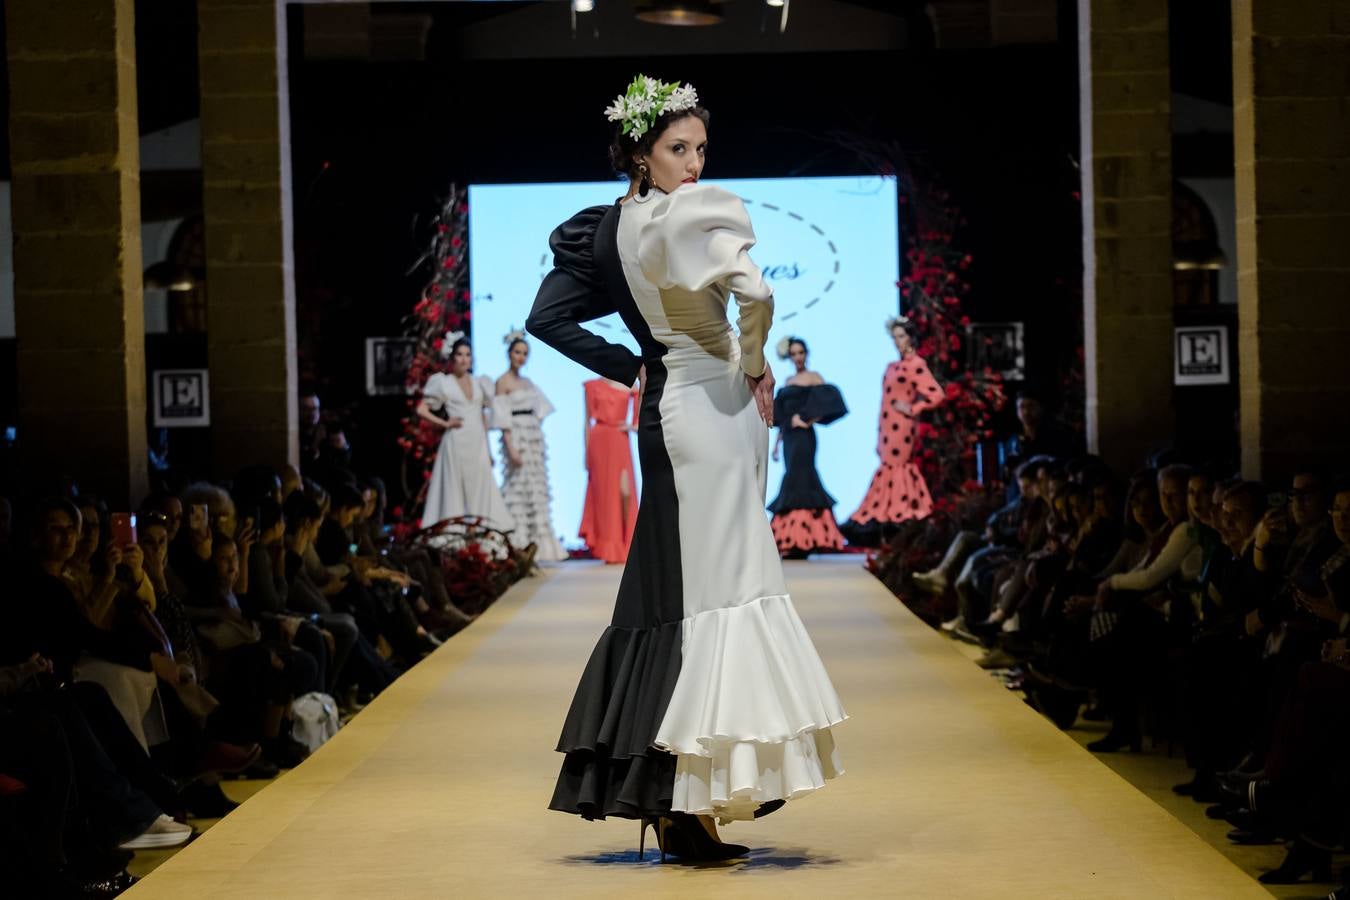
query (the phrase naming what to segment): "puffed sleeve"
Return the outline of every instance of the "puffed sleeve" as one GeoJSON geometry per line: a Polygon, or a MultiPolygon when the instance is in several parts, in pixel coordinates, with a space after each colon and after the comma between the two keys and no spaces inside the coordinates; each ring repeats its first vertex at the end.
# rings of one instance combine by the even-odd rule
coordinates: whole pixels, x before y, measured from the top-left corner
{"type": "Polygon", "coordinates": [[[739,310],[737,325],[740,336],[741,366],[747,374],[757,377],[765,372],[764,345],[773,317],[773,292],[748,254],[757,241],[742,199],[724,190],[707,184],[681,187],[659,201],[639,234],[638,257],[644,275],[661,289],[679,288],[693,293],[719,283],[734,294],[739,310]]]}
{"type": "Polygon", "coordinates": [[[491,396],[492,406],[492,427],[504,431],[510,430],[513,419],[513,405],[509,394],[495,394],[491,396]]]}
{"type": "Polygon", "coordinates": [[[607,293],[593,256],[595,234],[608,207],[596,206],[582,211],[556,228],[548,240],[554,256],[554,268],[543,280],[526,323],[526,330],[544,343],[599,375],[626,384],[635,383],[642,360],[625,347],[609,341],[581,327],[580,323],[596,319],[616,311],[616,306],[607,293]]]}
{"type": "Polygon", "coordinates": [[[911,414],[916,415],[921,412],[941,405],[945,399],[945,393],[931,373],[930,369],[922,359],[918,359],[913,370],[913,374],[915,385],[915,399],[911,404],[911,414]]]}
{"type": "Polygon", "coordinates": [[[443,388],[445,376],[441,373],[434,373],[429,377],[422,390],[422,394],[424,398],[431,401],[436,404],[444,404],[445,400],[444,387],[443,388]]]}
{"type": "Polygon", "coordinates": [[[841,394],[836,386],[829,384],[807,387],[807,395],[800,414],[806,419],[821,425],[828,425],[847,415],[848,411],[841,394]]]}

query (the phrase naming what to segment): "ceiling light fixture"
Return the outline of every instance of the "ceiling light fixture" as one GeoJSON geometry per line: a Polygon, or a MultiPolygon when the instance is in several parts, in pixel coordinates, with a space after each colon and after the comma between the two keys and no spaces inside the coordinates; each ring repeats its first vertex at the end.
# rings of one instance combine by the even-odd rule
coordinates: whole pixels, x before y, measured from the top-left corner
{"type": "Polygon", "coordinates": [[[594,0],[572,0],[572,8],[573,12],[580,13],[590,12],[594,10],[594,0]]]}
{"type": "Polygon", "coordinates": [[[723,19],[721,0],[635,0],[635,15],[639,20],[655,24],[679,26],[699,26],[720,24],[723,19]]]}

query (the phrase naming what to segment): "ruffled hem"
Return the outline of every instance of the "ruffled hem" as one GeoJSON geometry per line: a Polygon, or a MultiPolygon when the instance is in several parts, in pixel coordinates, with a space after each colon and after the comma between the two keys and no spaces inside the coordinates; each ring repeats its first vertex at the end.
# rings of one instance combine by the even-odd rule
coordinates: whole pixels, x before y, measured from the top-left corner
{"type": "Polygon", "coordinates": [[[844,540],[830,509],[796,509],[789,512],[773,515],[771,526],[780,555],[792,552],[808,552],[822,550],[843,550],[844,540]]]}
{"type": "Polygon", "coordinates": [[[639,818],[666,814],[671,810],[672,791],[675,780],[676,756],[652,749],[645,754],[618,759],[584,750],[568,753],[564,761],[548,808],[581,816],[589,820],[603,820],[608,817],[639,818]]]}
{"type": "Polygon", "coordinates": [[[673,809],[715,813],[725,818],[744,817],[745,808],[773,799],[791,799],[821,787],[824,781],[842,772],[828,729],[848,719],[816,650],[787,594],[759,598],[738,606],[705,611],[684,620],[680,675],[653,744],[680,757],[673,809]]]}
{"type": "Polygon", "coordinates": [[[850,518],[856,523],[865,524],[872,521],[895,522],[927,518],[932,512],[932,501],[925,481],[917,466],[911,462],[897,465],[883,464],[877,469],[867,493],[859,507],[850,518]]]}
{"type": "Polygon", "coordinates": [[[694,814],[715,815],[723,822],[752,819],[761,804],[775,799],[796,800],[824,787],[826,781],[844,775],[831,729],[817,729],[782,743],[768,744],[753,742],[717,742],[710,747],[710,756],[679,755],[671,801],[672,808],[694,814]]]}

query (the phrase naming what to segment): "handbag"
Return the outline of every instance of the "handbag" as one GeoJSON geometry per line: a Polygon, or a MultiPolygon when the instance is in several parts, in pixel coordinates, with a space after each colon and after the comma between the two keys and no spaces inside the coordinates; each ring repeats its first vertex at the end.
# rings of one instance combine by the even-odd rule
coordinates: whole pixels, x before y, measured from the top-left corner
{"type": "Polygon", "coordinates": [[[312,754],[338,732],[339,726],[337,703],[330,695],[320,692],[310,692],[295,699],[292,704],[291,709],[293,723],[291,731],[292,738],[309,749],[312,754]]]}

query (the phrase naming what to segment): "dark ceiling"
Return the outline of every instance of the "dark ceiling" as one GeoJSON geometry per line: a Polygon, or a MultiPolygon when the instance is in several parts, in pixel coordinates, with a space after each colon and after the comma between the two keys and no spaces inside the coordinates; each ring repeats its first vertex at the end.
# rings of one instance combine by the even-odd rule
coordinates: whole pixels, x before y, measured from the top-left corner
{"type": "MultiPolygon", "coordinates": [[[[136,0],[139,111],[142,133],[154,131],[197,116],[196,3],[182,0],[136,0]]],[[[1231,103],[1230,0],[1171,0],[1173,86],[1178,91],[1220,103],[1231,103]]],[[[449,33],[540,4],[518,0],[480,2],[375,3],[372,15],[395,15],[431,11],[434,23],[429,47],[453,45],[449,33]]],[[[919,0],[841,0],[851,5],[875,11],[892,13],[904,24],[911,50],[931,42],[919,0]]],[[[8,133],[2,136],[4,169],[8,168],[8,133]]],[[[3,101],[7,107],[8,79],[3,82],[3,101]]],[[[1061,0],[1070,16],[1074,0],[1061,0]]],[[[1066,28],[1060,40],[1072,39],[1073,31],[1066,28]]],[[[740,0],[747,4],[759,0],[740,0]]]]}

